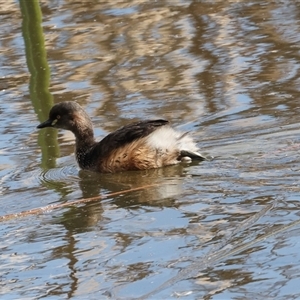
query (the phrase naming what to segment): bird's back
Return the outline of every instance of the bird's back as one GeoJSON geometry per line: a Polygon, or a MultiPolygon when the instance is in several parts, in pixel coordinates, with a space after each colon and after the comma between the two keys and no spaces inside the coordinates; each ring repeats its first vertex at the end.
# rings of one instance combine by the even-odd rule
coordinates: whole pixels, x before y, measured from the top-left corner
{"type": "Polygon", "coordinates": [[[135,122],[122,127],[119,129],[111,133],[104,138],[91,149],[88,152],[80,153],[80,149],[77,149],[77,159],[81,168],[101,172],[116,172],[126,170],[137,170],[141,169],[156,168],[153,160],[147,161],[148,153],[152,151],[146,144],[147,137],[148,137],[154,132],[168,124],[168,121],[159,119],[161,120],[151,120],[135,122]]]}
{"type": "Polygon", "coordinates": [[[145,121],[133,123],[123,127],[105,137],[93,150],[89,155],[98,158],[91,166],[92,170],[105,173],[110,172],[116,172],[130,170],[140,170],[158,168],[169,165],[173,165],[180,162],[184,153],[193,153],[201,159],[205,159],[197,151],[196,145],[188,135],[180,133],[171,128],[166,120],[155,120],[153,121],[145,121]]]}

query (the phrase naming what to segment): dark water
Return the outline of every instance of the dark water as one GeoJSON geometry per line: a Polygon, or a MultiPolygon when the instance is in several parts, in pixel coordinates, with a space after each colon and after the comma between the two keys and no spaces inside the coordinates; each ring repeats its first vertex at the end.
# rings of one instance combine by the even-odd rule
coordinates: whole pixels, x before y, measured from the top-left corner
{"type": "Polygon", "coordinates": [[[91,1],[43,1],[39,4],[32,1],[2,2],[0,12],[0,93],[0,172],[1,216],[15,214],[1,220],[0,273],[1,299],[120,299],[138,298],[157,299],[299,299],[299,253],[300,221],[299,211],[299,142],[300,83],[299,76],[300,4],[296,1],[91,1]],[[167,118],[182,131],[192,131],[203,152],[215,156],[215,160],[148,171],[105,175],[94,174],[78,170],[73,153],[74,138],[69,132],[49,130],[36,131],[36,125],[47,118],[49,108],[55,103],[66,100],[79,102],[92,118],[99,138],[132,120],[159,117],[167,118]],[[109,196],[77,205],[65,205],[69,202],[101,195],[109,196]],[[34,209],[63,204],[59,209],[27,212],[34,209]],[[137,187],[141,190],[127,191],[137,187]]]}

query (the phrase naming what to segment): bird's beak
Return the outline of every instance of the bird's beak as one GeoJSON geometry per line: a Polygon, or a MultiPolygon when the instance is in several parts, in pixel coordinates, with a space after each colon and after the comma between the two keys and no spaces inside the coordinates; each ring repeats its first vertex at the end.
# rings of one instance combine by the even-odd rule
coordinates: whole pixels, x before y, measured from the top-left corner
{"type": "Polygon", "coordinates": [[[54,126],[56,122],[52,121],[54,120],[49,119],[48,120],[38,125],[37,128],[39,129],[47,127],[52,127],[54,126]]]}

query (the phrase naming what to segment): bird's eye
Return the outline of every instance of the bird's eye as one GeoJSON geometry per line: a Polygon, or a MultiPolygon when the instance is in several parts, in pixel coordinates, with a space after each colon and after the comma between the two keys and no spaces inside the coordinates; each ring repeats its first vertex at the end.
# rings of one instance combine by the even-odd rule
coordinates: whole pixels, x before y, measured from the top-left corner
{"type": "Polygon", "coordinates": [[[56,118],[57,120],[61,118],[60,114],[59,116],[58,114],[56,118]]]}

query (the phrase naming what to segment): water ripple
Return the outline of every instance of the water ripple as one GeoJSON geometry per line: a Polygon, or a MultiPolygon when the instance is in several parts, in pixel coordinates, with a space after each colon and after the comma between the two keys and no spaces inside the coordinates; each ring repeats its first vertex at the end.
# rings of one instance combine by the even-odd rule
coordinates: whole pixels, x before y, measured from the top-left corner
{"type": "Polygon", "coordinates": [[[74,165],[70,166],[65,166],[57,168],[53,168],[48,170],[44,170],[44,171],[40,173],[40,179],[41,181],[46,183],[53,182],[62,181],[77,182],[79,178],[78,175],[78,168],[74,165]]]}

